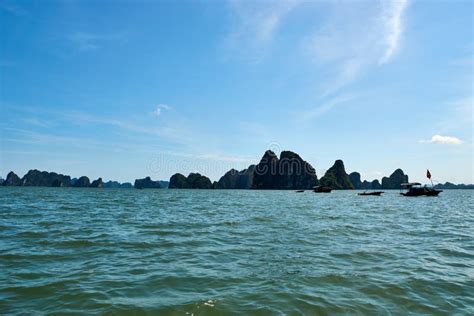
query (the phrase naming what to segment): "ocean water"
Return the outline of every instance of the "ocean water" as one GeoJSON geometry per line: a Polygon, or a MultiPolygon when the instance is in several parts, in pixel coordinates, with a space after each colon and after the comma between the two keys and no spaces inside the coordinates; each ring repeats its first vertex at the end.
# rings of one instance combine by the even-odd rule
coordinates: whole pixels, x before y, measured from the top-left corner
{"type": "Polygon", "coordinates": [[[0,189],[0,314],[67,314],[250,315],[323,315],[328,314],[393,315],[474,315],[474,191],[445,191],[437,198],[422,197],[412,198],[399,196],[398,191],[389,191],[382,197],[360,197],[353,191],[337,191],[330,194],[296,193],[292,191],[152,190],[48,188],[4,188],[0,189]]]}

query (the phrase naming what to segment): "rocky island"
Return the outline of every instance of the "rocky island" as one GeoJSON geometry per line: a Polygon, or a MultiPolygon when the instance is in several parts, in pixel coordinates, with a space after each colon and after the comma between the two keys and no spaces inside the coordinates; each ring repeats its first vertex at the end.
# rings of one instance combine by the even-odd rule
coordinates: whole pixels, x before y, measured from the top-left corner
{"type": "Polygon", "coordinates": [[[349,178],[349,175],[346,173],[343,161],[341,160],[336,160],[333,166],[329,169],[327,171],[320,181],[320,185],[334,189],[339,190],[354,189],[354,186],[349,178]]]}
{"type": "Polygon", "coordinates": [[[169,184],[169,189],[213,189],[213,185],[209,178],[198,173],[191,173],[186,177],[179,173],[173,175],[170,179],[169,184]]]}
{"type": "Polygon", "coordinates": [[[94,188],[103,188],[104,186],[104,184],[102,178],[98,178],[98,179],[93,181],[90,185],[89,187],[94,188]]]}
{"type": "Polygon", "coordinates": [[[388,177],[383,177],[382,180],[382,189],[400,189],[402,183],[408,183],[409,181],[408,175],[404,174],[403,170],[399,169],[397,169],[388,177]]]}
{"type": "Polygon", "coordinates": [[[60,174],[53,172],[41,171],[34,169],[30,170],[21,178],[13,172],[9,172],[6,179],[0,185],[5,186],[14,186],[37,187],[63,187],[86,188],[132,188],[131,183],[121,183],[114,181],[103,182],[102,178],[99,178],[91,182],[87,176],[82,176],[78,178],[72,178],[67,175],[60,174]]]}
{"type": "Polygon", "coordinates": [[[72,184],[73,187],[88,187],[90,186],[90,182],[89,178],[85,176],[81,176],[81,177],[77,179],[73,179],[72,184]]]}
{"type": "Polygon", "coordinates": [[[220,178],[218,182],[214,183],[213,187],[216,189],[248,189],[252,188],[255,165],[251,165],[246,169],[239,171],[235,169],[232,169],[226,173],[220,178]]]}
{"type": "MultiPolygon", "coordinates": [[[[0,186],[34,186],[57,187],[92,188],[132,188],[143,189],[147,188],[158,189],[166,188],[175,189],[244,189],[277,190],[300,190],[311,189],[317,185],[327,186],[335,190],[349,190],[353,189],[368,190],[381,190],[400,189],[400,185],[409,181],[409,177],[400,169],[396,169],[389,177],[383,177],[381,182],[377,179],[370,181],[361,179],[361,174],[357,172],[347,173],[343,161],[339,159],[327,170],[322,178],[318,180],[315,169],[297,154],[291,151],[282,151],[279,158],[272,150],[267,150],[257,165],[251,165],[247,168],[239,171],[235,169],[228,170],[218,181],[212,183],[209,178],[199,173],[190,173],[187,177],[179,173],[174,174],[169,181],[152,180],[149,176],[142,179],[136,179],[134,185],[130,183],[120,183],[116,181],[110,181],[104,182],[101,177],[91,182],[87,175],[72,179],[67,175],[33,169],[29,171],[21,178],[12,171],[8,173],[5,180],[0,178],[0,186]]],[[[436,184],[435,189],[474,189],[474,185],[455,184],[447,182],[443,184],[436,184]]]]}
{"type": "Polygon", "coordinates": [[[22,182],[20,178],[12,171],[8,173],[6,179],[3,181],[3,185],[6,186],[22,186],[23,183],[22,182]]]}
{"type": "Polygon", "coordinates": [[[143,189],[147,188],[154,189],[158,189],[162,188],[160,182],[158,181],[153,181],[148,175],[148,177],[141,179],[136,179],[134,185],[135,188],[138,189],[143,189]]]}
{"type": "Polygon", "coordinates": [[[42,186],[61,187],[65,187],[70,186],[71,180],[70,176],[67,176],[53,172],[40,171],[35,169],[30,171],[22,178],[22,186],[42,186]]]}
{"type": "Polygon", "coordinates": [[[264,153],[264,154],[258,165],[255,167],[251,189],[284,189],[289,190],[310,189],[318,184],[318,179],[314,168],[297,154],[290,151],[282,151],[279,159],[273,151],[269,150],[264,153]]]}
{"type": "Polygon", "coordinates": [[[365,180],[362,182],[361,189],[366,190],[377,190],[382,189],[382,186],[378,180],[374,180],[370,182],[366,180],[365,180]]]}
{"type": "Polygon", "coordinates": [[[115,181],[109,181],[105,182],[103,187],[105,188],[122,189],[128,189],[133,188],[133,186],[132,184],[128,182],[122,183],[115,181]]]}

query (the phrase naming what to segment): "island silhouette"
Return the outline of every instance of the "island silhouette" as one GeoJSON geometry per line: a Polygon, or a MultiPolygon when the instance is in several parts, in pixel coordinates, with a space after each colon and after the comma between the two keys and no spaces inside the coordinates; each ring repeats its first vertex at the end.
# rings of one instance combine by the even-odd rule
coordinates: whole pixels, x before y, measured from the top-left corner
{"type": "MultiPolygon", "coordinates": [[[[337,190],[359,190],[400,189],[402,183],[409,183],[409,178],[402,169],[398,168],[389,176],[382,177],[381,182],[376,179],[370,181],[361,179],[361,174],[355,171],[347,174],[343,161],[338,159],[325,173],[319,180],[314,167],[308,162],[302,159],[297,153],[290,151],[282,151],[279,158],[272,150],[267,150],[257,165],[251,165],[247,168],[242,170],[231,169],[227,172],[217,181],[213,182],[206,176],[199,173],[191,173],[187,176],[180,173],[173,174],[168,181],[159,180],[153,181],[150,176],[140,179],[136,179],[133,185],[129,182],[121,183],[114,181],[103,182],[102,177],[92,181],[86,176],[75,178],[54,172],[41,171],[34,169],[30,170],[21,178],[12,171],[8,173],[5,180],[0,179],[0,184],[4,186],[18,186],[27,187],[36,186],[49,187],[104,188],[168,189],[246,189],[269,190],[300,190],[311,189],[316,186],[322,186],[337,190]]],[[[445,189],[474,189],[474,184],[455,184],[447,182],[443,184],[436,184],[434,188],[445,189]]]]}

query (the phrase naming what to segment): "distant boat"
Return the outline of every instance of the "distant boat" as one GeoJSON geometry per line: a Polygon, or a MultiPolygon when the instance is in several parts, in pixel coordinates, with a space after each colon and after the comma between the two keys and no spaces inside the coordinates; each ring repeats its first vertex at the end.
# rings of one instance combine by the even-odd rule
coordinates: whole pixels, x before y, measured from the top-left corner
{"type": "Polygon", "coordinates": [[[374,191],[372,192],[366,192],[358,193],[358,195],[363,196],[379,196],[383,193],[385,192],[383,191],[374,191]]]}
{"type": "Polygon", "coordinates": [[[423,186],[421,186],[421,183],[414,182],[412,183],[403,183],[401,184],[402,190],[404,189],[407,191],[399,193],[404,196],[438,196],[442,191],[443,190],[438,190],[431,187],[423,186]]]}
{"type": "Polygon", "coordinates": [[[305,192],[305,190],[296,190],[296,193],[301,193],[305,192]]]}
{"type": "Polygon", "coordinates": [[[312,188],[315,193],[329,193],[333,190],[331,188],[323,186],[316,186],[312,188]]]}

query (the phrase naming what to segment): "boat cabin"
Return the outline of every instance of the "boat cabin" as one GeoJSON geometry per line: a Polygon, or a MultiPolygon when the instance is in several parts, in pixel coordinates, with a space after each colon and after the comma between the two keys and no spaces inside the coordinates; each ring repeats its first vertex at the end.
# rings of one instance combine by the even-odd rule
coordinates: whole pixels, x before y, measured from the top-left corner
{"type": "Polygon", "coordinates": [[[399,193],[404,196],[438,196],[438,194],[442,192],[442,190],[438,190],[431,187],[423,186],[422,187],[421,183],[416,182],[413,182],[409,183],[402,183],[401,186],[401,190],[407,190],[404,192],[399,193]]]}

